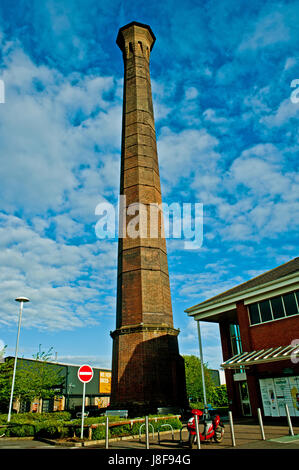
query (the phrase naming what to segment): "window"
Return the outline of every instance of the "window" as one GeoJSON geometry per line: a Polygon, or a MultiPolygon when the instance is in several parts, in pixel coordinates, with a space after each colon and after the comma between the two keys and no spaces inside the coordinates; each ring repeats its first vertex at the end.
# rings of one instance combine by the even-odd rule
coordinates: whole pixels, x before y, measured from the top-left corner
{"type": "Polygon", "coordinates": [[[242,349],[240,333],[239,325],[234,324],[230,324],[230,335],[232,351],[233,355],[234,355],[242,353],[242,349]]]}
{"type": "Polygon", "coordinates": [[[291,293],[283,295],[283,302],[285,307],[286,315],[288,316],[293,315],[298,313],[298,311],[295,297],[294,293],[291,293]]]}
{"type": "Polygon", "coordinates": [[[260,323],[261,322],[259,313],[258,304],[256,303],[249,305],[249,309],[250,319],[251,325],[260,323]]]}
{"type": "Polygon", "coordinates": [[[21,401],[20,406],[20,413],[30,412],[30,401],[21,401]]]}
{"type": "Polygon", "coordinates": [[[271,311],[270,304],[269,300],[266,300],[259,303],[260,310],[262,323],[263,322],[271,320],[272,320],[272,315],[271,311]]]}
{"type": "Polygon", "coordinates": [[[283,307],[282,300],[281,296],[278,296],[271,299],[271,303],[273,314],[274,319],[278,319],[284,317],[284,311],[283,307]]]}
{"type": "Polygon", "coordinates": [[[299,313],[299,291],[295,291],[278,296],[248,305],[250,320],[250,324],[254,325],[295,315],[299,313]]]}
{"type": "MultiPolygon", "coordinates": [[[[240,329],[238,324],[230,324],[230,338],[231,342],[232,354],[235,355],[239,354],[243,352],[242,346],[240,333],[240,329]]],[[[245,372],[244,368],[240,367],[239,369],[235,369],[235,373],[240,372],[245,372]]]]}

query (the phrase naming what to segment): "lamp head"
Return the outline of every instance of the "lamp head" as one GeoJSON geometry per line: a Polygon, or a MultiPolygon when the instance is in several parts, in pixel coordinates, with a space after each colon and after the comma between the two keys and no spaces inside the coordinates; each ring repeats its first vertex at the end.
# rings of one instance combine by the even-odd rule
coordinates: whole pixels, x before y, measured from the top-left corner
{"type": "Polygon", "coordinates": [[[22,302],[29,302],[30,300],[28,298],[24,297],[19,297],[15,299],[15,301],[22,302]]]}

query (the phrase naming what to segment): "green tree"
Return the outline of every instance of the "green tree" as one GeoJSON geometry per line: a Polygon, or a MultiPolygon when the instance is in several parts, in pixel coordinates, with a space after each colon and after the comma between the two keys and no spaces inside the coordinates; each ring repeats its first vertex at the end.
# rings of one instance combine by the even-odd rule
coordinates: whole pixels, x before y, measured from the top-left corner
{"type": "MultiPolygon", "coordinates": [[[[48,362],[52,354],[52,347],[46,352],[40,350],[37,354],[33,355],[34,361],[19,358],[17,362],[16,376],[14,390],[14,397],[19,397],[21,400],[28,401],[52,398],[57,394],[57,389],[62,387],[65,381],[62,370],[55,365],[48,362]]],[[[0,365],[0,402],[2,408],[8,406],[11,387],[14,359],[11,359],[0,365]]]]}
{"type": "Polygon", "coordinates": [[[11,390],[12,378],[14,362],[13,358],[2,363],[0,363],[0,410],[5,413],[8,409],[11,390]]]}
{"type": "Polygon", "coordinates": [[[211,401],[213,405],[213,406],[217,407],[226,406],[228,405],[228,401],[227,390],[226,385],[215,386],[214,388],[211,401]]]}
{"type": "MultiPolygon", "coordinates": [[[[186,384],[187,394],[189,399],[192,398],[192,401],[199,401],[203,402],[204,398],[202,380],[201,361],[197,356],[191,355],[192,356],[187,355],[183,357],[185,362],[186,384]]],[[[214,385],[207,368],[206,364],[204,364],[204,373],[206,390],[207,398],[207,402],[211,404],[213,393],[214,385]]]]}
{"type": "Polygon", "coordinates": [[[7,345],[6,345],[1,349],[0,350],[0,362],[2,362],[5,352],[7,345]]]}

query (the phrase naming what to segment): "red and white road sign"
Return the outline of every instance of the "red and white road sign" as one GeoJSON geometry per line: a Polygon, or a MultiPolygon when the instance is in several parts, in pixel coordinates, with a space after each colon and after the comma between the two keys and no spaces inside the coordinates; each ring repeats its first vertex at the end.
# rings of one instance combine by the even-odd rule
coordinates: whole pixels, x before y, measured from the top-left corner
{"type": "Polygon", "coordinates": [[[80,367],[78,371],[78,379],[83,383],[87,383],[91,381],[93,377],[93,369],[88,365],[84,365],[80,367]]]}

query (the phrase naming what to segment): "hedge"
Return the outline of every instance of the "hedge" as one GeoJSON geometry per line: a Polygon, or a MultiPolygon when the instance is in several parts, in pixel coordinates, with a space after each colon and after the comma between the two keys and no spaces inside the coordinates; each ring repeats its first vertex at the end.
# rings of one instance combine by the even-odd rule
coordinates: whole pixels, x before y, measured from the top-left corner
{"type": "MultiPolygon", "coordinates": [[[[69,421],[71,418],[71,413],[66,411],[61,412],[43,413],[30,413],[32,412],[24,413],[12,413],[10,422],[12,423],[21,424],[28,421],[33,422],[49,420],[60,421],[69,421]]],[[[7,414],[0,414],[0,424],[7,424],[7,414]]]]}
{"type": "MultiPolygon", "coordinates": [[[[67,414],[61,414],[59,418],[56,413],[44,413],[43,419],[39,416],[40,419],[36,418],[36,414],[26,413],[21,415],[13,415],[10,424],[5,428],[5,437],[29,437],[57,439],[62,438],[73,437],[74,433],[78,437],[80,437],[81,431],[81,419],[66,421],[67,414]]],[[[130,422],[134,420],[129,420],[115,416],[108,417],[110,425],[117,422],[125,421],[124,425],[117,425],[109,427],[109,437],[114,437],[134,435],[138,435],[140,426],[144,423],[140,422],[130,422]]],[[[101,417],[85,418],[84,423],[84,437],[88,439],[89,433],[89,429],[90,425],[103,424],[92,428],[92,440],[104,439],[105,435],[105,428],[104,424],[106,417],[101,417]]],[[[180,429],[182,424],[178,417],[171,415],[163,417],[160,415],[154,415],[149,417],[149,421],[153,426],[155,433],[162,424],[171,424],[174,429],[180,429]]],[[[149,429],[152,433],[152,428],[150,425],[149,429]]],[[[142,432],[145,433],[144,425],[142,432]]]]}
{"type": "Polygon", "coordinates": [[[55,436],[66,435],[66,433],[63,424],[70,420],[71,413],[67,412],[55,412],[51,413],[28,413],[12,414],[9,425],[7,422],[7,414],[0,414],[0,425],[7,425],[7,427],[1,428],[1,432],[5,432],[5,437],[36,437],[44,435],[45,436],[55,436]]]}
{"type": "MultiPolygon", "coordinates": [[[[143,423],[141,422],[132,422],[132,426],[129,422],[120,426],[113,426],[109,428],[109,437],[118,437],[123,436],[138,435],[140,427],[143,423]]],[[[165,416],[165,418],[160,415],[156,416],[156,415],[150,416],[149,417],[149,424],[153,425],[154,432],[158,431],[162,424],[170,424],[173,429],[180,429],[182,426],[182,424],[178,417],[173,417],[173,415],[165,416]],[[156,422],[155,418],[159,418],[156,422]]],[[[92,430],[92,439],[103,439],[105,436],[105,430],[104,426],[99,426],[92,430]]],[[[143,426],[142,433],[145,434],[145,426],[143,426]]],[[[152,433],[152,428],[153,427],[149,426],[149,432],[152,433]]],[[[160,430],[166,430],[164,427],[160,430]]],[[[110,417],[109,420],[110,423],[110,417]]]]}
{"type": "Polygon", "coordinates": [[[34,425],[30,424],[15,424],[17,425],[10,426],[5,429],[5,436],[8,437],[33,437],[35,434],[35,429],[34,425]]]}

